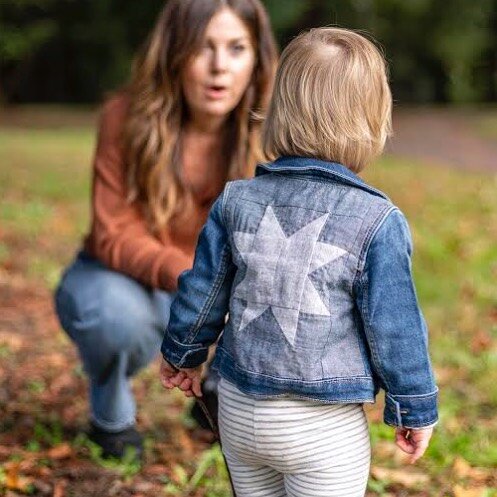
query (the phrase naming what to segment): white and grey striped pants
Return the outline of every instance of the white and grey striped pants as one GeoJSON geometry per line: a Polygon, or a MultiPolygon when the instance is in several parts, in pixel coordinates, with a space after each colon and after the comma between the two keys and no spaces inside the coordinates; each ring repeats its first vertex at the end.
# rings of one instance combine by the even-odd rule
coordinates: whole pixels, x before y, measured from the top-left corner
{"type": "Polygon", "coordinates": [[[219,416],[220,434],[224,452],[238,497],[363,497],[366,490],[370,461],[370,444],[368,428],[362,404],[325,404],[313,401],[294,399],[256,399],[243,394],[232,384],[223,379],[219,383],[219,416]]]}

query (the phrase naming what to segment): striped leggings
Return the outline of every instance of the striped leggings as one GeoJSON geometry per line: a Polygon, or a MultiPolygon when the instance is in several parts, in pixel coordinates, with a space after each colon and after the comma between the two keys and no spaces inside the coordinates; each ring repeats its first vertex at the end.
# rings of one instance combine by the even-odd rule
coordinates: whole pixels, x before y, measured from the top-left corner
{"type": "Polygon", "coordinates": [[[361,404],[325,404],[313,401],[294,399],[255,399],[240,392],[234,385],[222,379],[219,385],[219,425],[223,449],[238,497],[361,497],[365,495],[370,463],[370,443],[367,422],[361,404]]]}

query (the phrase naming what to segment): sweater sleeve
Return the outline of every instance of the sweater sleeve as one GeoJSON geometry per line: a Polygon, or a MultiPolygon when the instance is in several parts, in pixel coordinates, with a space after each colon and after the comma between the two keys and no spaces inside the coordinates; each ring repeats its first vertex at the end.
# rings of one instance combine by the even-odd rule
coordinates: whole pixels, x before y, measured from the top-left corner
{"type": "Polygon", "coordinates": [[[127,191],[121,139],[121,132],[128,104],[126,96],[121,95],[110,100],[105,104],[101,115],[93,167],[92,208],[92,221],[90,234],[87,243],[93,256],[112,269],[126,274],[149,286],[171,291],[176,289],[178,276],[192,265],[192,257],[174,246],[167,246],[152,235],[137,204],[128,202],[126,196],[127,191]]]}

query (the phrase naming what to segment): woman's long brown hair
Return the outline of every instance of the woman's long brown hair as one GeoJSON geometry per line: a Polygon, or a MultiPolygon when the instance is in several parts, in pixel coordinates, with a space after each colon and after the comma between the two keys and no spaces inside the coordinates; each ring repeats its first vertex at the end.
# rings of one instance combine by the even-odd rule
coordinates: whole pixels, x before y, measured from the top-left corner
{"type": "Polygon", "coordinates": [[[133,67],[131,80],[127,88],[130,104],[123,134],[123,143],[127,172],[129,201],[138,200],[143,206],[152,230],[162,229],[175,214],[185,208],[191,197],[181,177],[181,137],[186,111],[180,80],[181,71],[190,58],[201,45],[206,28],[213,15],[223,7],[230,7],[247,26],[252,37],[256,54],[256,64],[251,81],[240,102],[229,117],[233,124],[233,134],[228,141],[227,170],[226,180],[252,176],[256,162],[263,158],[260,142],[260,119],[253,117],[266,109],[270,94],[276,62],[277,51],[267,14],[259,0],[168,0],[151,34],[139,53],[133,67]]]}

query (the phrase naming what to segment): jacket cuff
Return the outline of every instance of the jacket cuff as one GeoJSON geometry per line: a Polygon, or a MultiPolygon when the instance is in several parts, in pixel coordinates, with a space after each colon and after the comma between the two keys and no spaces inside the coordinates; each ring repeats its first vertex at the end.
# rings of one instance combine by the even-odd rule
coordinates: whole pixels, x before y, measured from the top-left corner
{"type": "Polygon", "coordinates": [[[421,428],[436,424],[438,420],[438,388],[429,394],[419,395],[394,395],[386,392],[385,397],[384,422],[389,425],[398,427],[411,428],[421,428]]]}
{"type": "Polygon", "coordinates": [[[180,343],[173,339],[166,330],[161,347],[161,352],[165,360],[178,369],[185,368],[195,368],[206,362],[208,355],[208,347],[204,347],[197,345],[192,345],[180,343]]]}

